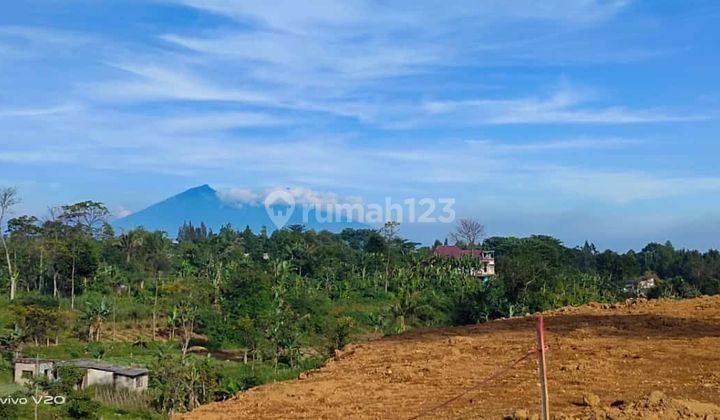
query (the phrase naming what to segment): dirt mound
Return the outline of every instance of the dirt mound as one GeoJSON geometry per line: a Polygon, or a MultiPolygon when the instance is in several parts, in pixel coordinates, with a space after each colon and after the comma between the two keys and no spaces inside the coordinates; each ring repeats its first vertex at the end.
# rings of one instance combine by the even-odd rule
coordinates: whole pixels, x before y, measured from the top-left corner
{"type": "Polygon", "coordinates": [[[608,405],[592,404],[586,404],[587,408],[579,415],[572,416],[560,415],[559,418],[574,419],[611,419],[615,420],[646,419],[720,419],[720,406],[709,403],[704,403],[693,400],[671,398],[660,391],[654,391],[639,400],[634,402],[628,402],[621,400],[616,400],[608,405]]]}
{"type": "MultiPolygon", "coordinates": [[[[501,320],[472,326],[411,332],[348,348],[340,352],[321,369],[303,374],[298,380],[266,385],[239,394],[231,400],[204,406],[181,417],[192,419],[274,418],[410,418],[425,412],[424,418],[511,418],[515,415],[533,418],[538,414],[539,396],[536,361],[532,357],[500,376],[478,387],[481,382],[523,355],[535,345],[534,317],[501,320]],[[440,405],[463,392],[467,393],[445,405],[440,405]]],[[[631,301],[619,304],[594,304],[551,311],[546,315],[548,376],[551,411],[559,418],[707,418],[719,418],[720,394],[720,296],[682,300],[631,301]]]]}

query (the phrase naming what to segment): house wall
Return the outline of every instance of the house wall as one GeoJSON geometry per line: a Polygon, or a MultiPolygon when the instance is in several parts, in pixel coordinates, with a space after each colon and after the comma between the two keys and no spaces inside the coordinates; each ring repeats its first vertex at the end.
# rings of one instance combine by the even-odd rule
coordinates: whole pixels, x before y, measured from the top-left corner
{"type": "Polygon", "coordinates": [[[29,383],[29,379],[23,377],[23,371],[27,371],[32,372],[32,376],[36,376],[41,375],[49,376],[50,379],[53,379],[52,371],[53,369],[53,363],[49,362],[42,362],[37,364],[33,363],[15,363],[14,370],[14,382],[18,384],[24,384],[29,383]]]}
{"type": "Polygon", "coordinates": [[[146,375],[142,375],[135,378],[136,380],[136,389],[141,390],[146,390],[148,387],[148,381],[149,377],[146,373],[146,375]]]}
{"type": "Polygon", "coordinates": [[[148,381],[148,375],[143,375],[135,377],[129,377],[118,374],[115,374],[115,385],[116,389],[120,389],[143,390],[147,389],[148,381]]]}
{"type": "Polygon", "coordinates": [[[115,374],[115,389],[135,389],[136,385],[135,382],[135,378],[125,376],[117,374],[115,374]]]}
{"type": "Polygon", "coordinates": [[[486,266],[486,274],[489,275],[495,275],[495,267],[494,260],[492,263],[488,263],[486,266]]]}
{"type": "Polygon", "coordinates": [[[86,375],[83,382],[83,389],[89,386],[100,385],[113,385],[113,373],[107,371],[99,370],[88,368],[86,375]]]}

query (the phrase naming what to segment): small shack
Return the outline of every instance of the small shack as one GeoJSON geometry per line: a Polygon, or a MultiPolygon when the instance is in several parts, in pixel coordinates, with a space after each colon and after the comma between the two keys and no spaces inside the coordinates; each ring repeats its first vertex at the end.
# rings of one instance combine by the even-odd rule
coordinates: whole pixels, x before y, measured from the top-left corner
{"type": "Polygon", "coordinates": [[[18,384],[26,384],[34,377],[43,376],[47,377],[51,380],[54,379],[54,374],[55,360],[47,359],[25,358],[16,358],[13,360],[14,368],[14,382],[18,384]]]}
{"type": "Polygon", "coordinates": [[[27,358],[19,357],[14,360],[14,381],[19,384],[26,384],[31,377],[45,376],[52,380],[57,378],[57,366],[71,366],[84,369],[86,373],[78,386],[82,389],[92,386],[101,385],[108,385],[118,389],[125,389],[139,391],[147,389],[148,385],[148,369],[140,367],[133,367],[121,366],[94,360],[79,359],[64,361],[59,360],[27,358]]]}

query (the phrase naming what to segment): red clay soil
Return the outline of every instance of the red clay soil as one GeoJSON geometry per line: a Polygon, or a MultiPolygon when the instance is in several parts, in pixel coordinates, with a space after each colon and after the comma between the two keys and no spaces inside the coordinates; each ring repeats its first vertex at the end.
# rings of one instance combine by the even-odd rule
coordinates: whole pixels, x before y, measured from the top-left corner
{"type": "MultiPolygon", "coordinates": [[[[408,419],[425,412],[424,418],[534,418],[539,412],[539,390],[536,359],[529,358],[504,375],[431,412],[426,411],[473,387],[535,346],[535,317],[523,317],[463,327],[414,331],[347,348],[322,368],[302,375],[296,380],[261,386],[239,394],[231,400],[206,405],[180,417],[185,419],[290,418],[391,418],[408,419]]],[[[545,314],[549,392],[552,416],[562,418],[720,418],[720,296],[683,300],[636,301],[613,305],[599,304],[565,308],[545,314]]]]}

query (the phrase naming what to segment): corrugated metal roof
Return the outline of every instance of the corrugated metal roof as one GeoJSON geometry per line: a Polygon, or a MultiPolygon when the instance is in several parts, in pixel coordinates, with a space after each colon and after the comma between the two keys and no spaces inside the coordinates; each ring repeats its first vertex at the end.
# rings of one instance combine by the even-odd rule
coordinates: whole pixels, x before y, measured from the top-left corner
{"type": "Polygon", "coordinates": [[[94,360],[82,359],[76,359],[65,362],[61,362],[61,364],[68,364],[76,367],[93,369],[112,372],[125,376],[133,377],[143,375],[148,373],[148,369],[140,367],[127,367],[106,363],[94,360]]]}

